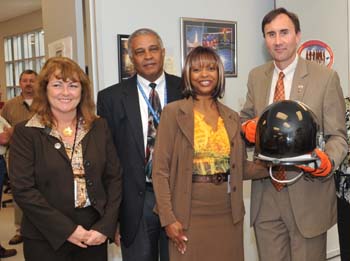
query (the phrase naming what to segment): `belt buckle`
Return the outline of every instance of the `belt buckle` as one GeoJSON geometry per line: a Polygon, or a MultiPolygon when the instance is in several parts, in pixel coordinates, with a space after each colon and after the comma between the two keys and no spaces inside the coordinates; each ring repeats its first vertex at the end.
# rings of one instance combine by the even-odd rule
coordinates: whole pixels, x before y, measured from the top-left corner
{"type": "Polygon", "coordinates": [[[222,174],[215,174],[213,177],[213,182],[215,185],[219,185],[224,182],[224,175],[222,174]]]}

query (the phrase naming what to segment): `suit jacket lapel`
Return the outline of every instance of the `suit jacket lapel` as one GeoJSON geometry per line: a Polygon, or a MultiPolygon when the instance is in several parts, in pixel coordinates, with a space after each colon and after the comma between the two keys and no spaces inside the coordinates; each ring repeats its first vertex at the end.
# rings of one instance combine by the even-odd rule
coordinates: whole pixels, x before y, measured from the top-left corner
{"type": "Polygon", "coordinates": [[[96,126],[96,121],[92,123],[90,129],[89,129],[87,134],[85,135],[81,141],[82,147],[83,152],[82,150],[83,155],[86,155],[87,147],[88,144],[90,139],[92,138],[90,137],[93,132],[93,130],[96,126]]]}
{"type": "MultiPolygon", "coordinates": [[[[293,77],[292,86],[291,90],[290,97],[291,100],[295,100],[302,101],[307,85],[308,79],[307,75],[308,75],[307,67],[305,61],[301,58],[299,57],[298,63],[293,77]]],[[[262,81],[262,85],[267,87],[265,88],[261,88],[263,93],[262,94],[264,98],[265,96],[266,106],[269,104],[269,100],[271,88],[271,83],[273,74],[274,66],[272,62],[267,65],[267,67],[265,73],[265,77],[262,81]]]]}
{"type": "Polygon", "coordinates": [[[301,58],[299,56],[297,66],[293,77],[292,86],[290,97],[291,100],[295,100],[302,101],[307,87],[308,79],[307,75],[308,75],[307,67],[305,61],[301,58]]]}
{"type": "Polygon", "coordinates": [[[264,108],[269,105],[269,101],[271,89],[272,78],[273,76],[274,66],[273,62],[270,62],[267,66],[266,70],[265,71],[265,77],[266,78],[262,79],[262,86],[261,90],[262,92],[262,96],[260,97],[264,97],[265,101],[264,108]]]}
{"type": "Polygon", "coordinates": [[[55,137],[50,135],[50,129],[47,129],[45,128],[41,130],[46,136],[48,141],[61,155],[67,162],[70,162],[70,160],[68,156],[64,146],[62,142],[55,137]]]}
{"type": "Polygon", "coordinates": [[[124,87],[123,94],[124,96],[122,100],[123,104],[129,123],[131,127],[129,131],[133,134],[137,145],[138,150],[143,159],[145,157],[143,132],[141,116],[140,110],[138,93],[137,84],[137,79],[136,75],[129,80],[124,87]]]}
{"type": "Polygon", "coordinates": [[[165,78],[167,98],[167,102],[169,103],[180,98],[179,96],[179,92],[181,91],[178,90],[179,86],[177,86],[178,84],[173,82],[172,79],[166,72],[165,74],[165,78]]]}
{"type": "Polygon", "coordinates": [[[190,144],[194,147],[194,121],[193,106],[193,102],[192,98],[188,98],[181,101],[181,104],[179,108],[179,112],[176,119],[180,130],[182,131],[184,135],[188,140],[190,144]]]}
{"type": "Polygon", "coordinates": [[[233,142],[235,136],[238,130],[238,126],[240,126],[240,123],[236,122],[236,121],[233,116],[233,114],[228,111],[219,101],[218,103],[218,107],[221,118],[223,119],[226,130],[230,143],[233,142]]]}

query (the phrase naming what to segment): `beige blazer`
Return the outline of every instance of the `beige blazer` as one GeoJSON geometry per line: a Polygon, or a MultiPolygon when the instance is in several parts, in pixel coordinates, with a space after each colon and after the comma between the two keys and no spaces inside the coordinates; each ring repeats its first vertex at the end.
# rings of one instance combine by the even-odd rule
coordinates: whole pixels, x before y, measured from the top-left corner
{"type": "MultiPolygon", "coordinates": [[[[177,220],[187,229],[189,225],[189,220],[191,208],[191,196],[192,180],[194,145],[194,125],[193,102],[192,98],[189,98],[171,103],[165,107],[162,113],[160,124],[157,131],[157,136],[154,153],[153,170],[153,184],[156,197],[157,207],[162,227],[171,224],[177,220]]],[[[243,201],[243,191],[242,184],[244,179],[261,178],[267,175],[266,168],[255,164],[246,160],[246,155],[245,146],[240,134],[240,120],[238,114],[222,104],[218,101],[218,106],[220,115],[223,119],[228,135],[231,147],[230,160],[231,165],[230,172],[231,178],[230,182],[232,217],[234,223],[241,221],[245,213],[243,201]]]]}
{"type": "MultiPolygon", "coordinates": [[[[325,151],[334,162],[337,167],[346,155],[347,149],[345,122],[345,105],[342,91],[338,75],[335,71],[331,70],[312,62],[299,58],[297,66],[294,75],[290,97],[291,100],[297,100],[307,104],[316,115],[327,139],[325,151]]],[[[327,180],[314,179],[314,181],[308,181],[304,179],[300,179],[294,184],[289,186],[288,190],[291,202],[293,212],[297,226],[304,237],[314,237],[323,233],[336,223],[336,198],[334,181],[332,176],[327,180]]],[[[243,120],[259,116],[268,105],[270,90],[274,67],[273,61],[252,70],[249,75],[248,84],[248,91],[245,104],[241,112],[241,116],[243,120]]],[[[255,222],[260,206],[263,190],[262,181],[252,181],[251,206],[251,226],[255,222]]]]}

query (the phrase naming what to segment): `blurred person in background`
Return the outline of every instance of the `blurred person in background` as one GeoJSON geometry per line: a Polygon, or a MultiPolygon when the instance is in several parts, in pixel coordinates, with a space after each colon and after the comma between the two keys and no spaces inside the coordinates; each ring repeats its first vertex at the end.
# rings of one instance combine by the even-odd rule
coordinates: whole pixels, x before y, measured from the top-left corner
{"type": "MultiPolygon", "coordinates": [[[[34,71],[29,69],[23,71],[20,75],[19,80],[19,84],[21,91],[20,95],[17,96],[6,102],[1,112],[1,116],[12,126],[10,127],[5,127],[0,135],[2,137],[4,144],[8,145],[12,136],[13,131],[13,127],[20,122],[29,119],[32,113],[31,108],[32,103],[34,94],[34,85],[38,74],[34,71]]],[[[20,228],[22,217],[22,212],[15,201],[14,208],[15,212],[14,212],[16,231],[15,235],[10,239],[9,244],[12,245],[18,244],[23,242],[23,239],[21,235],[21,228],[20,228]]],[[[11,175],[11,173],[8,174],[11,175]]]]}
{"type": "MultiPolygon", "coordinates": [[[[7,147],[6,145],[8,141],[6,137],[4,138],[2,134],[4,128],[9,128],[10,126],[8,122],[3,118],[0,115],[0,209],[1,211],[2,203],[2,197],[4,181],[7,171],[6,162],[4,158],[5,152],[6,154],[7,147]]],[[[0,243],[0,259],[3,258],[10,257],[16,255],[17,251],[14,249],[8,249],[4,248],[0,243]]]]}

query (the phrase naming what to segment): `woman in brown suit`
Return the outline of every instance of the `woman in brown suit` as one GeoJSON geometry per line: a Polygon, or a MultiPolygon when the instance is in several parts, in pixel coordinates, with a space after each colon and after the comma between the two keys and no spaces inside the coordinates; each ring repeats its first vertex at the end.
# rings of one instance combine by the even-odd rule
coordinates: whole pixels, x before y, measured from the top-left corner
{"type": "Polygon", "coordinates": [[[266,168],[247,161],[245,147],[240,134],[240,120],[238,114],[218,101],[223,95],[225,83],[224,70],[223,65],[219,57],[212,49],[205,47],[197,47],[187,56],[182,75],[182,84],[186,99],[174,102],[164,108],[158,129],[154,155],[153,182],[160,219],[171,241],[169,245],[171,261],[185,260],[192,261],[218,260],[222,261],[235,260],[239,261],[244,260],[243,243],[243,223],[244,211],[242,184],[244,179],[261,178],[267,176],[266,168]]]}
{"type": "Polygon", "coordinates": [[[106,121],[96,116],[89,79],[76,63],[68,58],[56,57],[48,60],[39,75],[33,105],[34,116],[29,120],[16,125],[11,145],[10,158],[10,175],[14,198],[23,211],[22,228],[24,256],[27,261],[47,260],[54,261],[72,261],[76,260],[107,261],[107,238],[113,239],[115,234],[119,207],[121,199],[121,179],[120,166],[106,121]]]}

